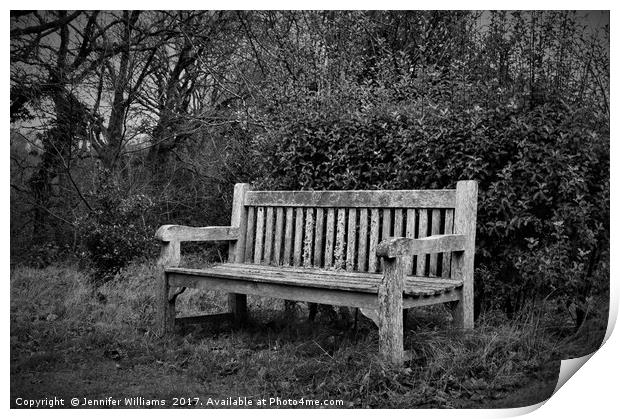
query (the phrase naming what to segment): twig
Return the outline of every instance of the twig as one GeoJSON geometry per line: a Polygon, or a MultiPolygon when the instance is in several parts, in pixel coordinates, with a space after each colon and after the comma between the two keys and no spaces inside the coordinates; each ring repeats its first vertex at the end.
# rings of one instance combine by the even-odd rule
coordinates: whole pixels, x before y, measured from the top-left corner
{"type": "Polygon", "coordinates": [[[319,347],[326,355],[332,359],[334,358],[326,351],[325,350],[325,349],[320,346],[314,339],[313,342],[313,343],[319,347]]]}

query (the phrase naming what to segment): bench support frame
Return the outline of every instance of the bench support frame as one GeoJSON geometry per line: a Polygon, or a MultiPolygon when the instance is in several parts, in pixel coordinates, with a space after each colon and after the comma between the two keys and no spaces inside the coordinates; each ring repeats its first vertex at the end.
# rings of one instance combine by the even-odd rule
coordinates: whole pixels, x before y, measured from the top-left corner
{"type": "Polygon", "coordinates": [[[174,324],[176,315],[175,304],[177,295],[171,295],[171,288],[168,276],[164,271],[164,267],[169,266],[178,266],[180,262],[180,241],[170,241],[168,242],[162,242],[160,256],[158,260],[157,265],[161,267],[161,278],[160,282],[161,286],[159,295],[161,311],[160,314],[160,333],[163,335],[174,332],[174,324]]]}
{"type": "MultiPolygon", "coordinates": [[[[236,241],[230,241],[229,248],[228,260],[238,263],[242,263],[243,254],[245,243],[245,234],[247,219],[246,211],[244,211],[244,205],[246,194],[250,189],[250,184],[241,183],[235,185],[234,189],[231,220],[231,227],[237,227],[242,232],[236,241]]],[[[228,304],[229,312],[233,314],[234,324],[238,326],[246,323],[248,314],[247,311],[247,296],[244,294],[230,293],[228,296],[228,304]]]]}
{"type": "Polygon", "coordinates": [[[455,234],[459,234],[465,237],[464,251],[453,253],[452,277],[463,281],[462,294],[453,311],[454,326],[463,329],[473,329],[474,325],[474,265],[478,186],[476,181],[458,181],[456,189],[456,198],[454,228],[455,234]]]}
{"type": "Polygon", "coordinates": [[[382,358],[386,361],[393,364],[401,364],[403,361],[403,305],[404,273],[404,265],[402,257],[396,257],[394,258],[383,258],[384,274],[378,290],[378,307],[379,351],[382,358]]]}

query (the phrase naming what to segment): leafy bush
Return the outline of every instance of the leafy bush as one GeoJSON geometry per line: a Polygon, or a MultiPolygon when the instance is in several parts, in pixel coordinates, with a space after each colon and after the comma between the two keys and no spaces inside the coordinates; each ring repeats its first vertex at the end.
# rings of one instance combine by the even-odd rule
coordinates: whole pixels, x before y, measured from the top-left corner
{"type": "Polygon", "coordinates": [[[534,105],[517,105],[512,101],[503,106],[487,109],[474,105],[445,108],[430,106],[423,112],[410,105],[390,106],[377,100],[365,107],[353,107],[334,113],[329,102],[321,106],[306,106],[306,113],[284,110],[274,129],[263,138],[266,157],[264,167],[266,174],[261,186],[288,189],[396,189],[453,188],[458,179],[476,179],[479,183],[479,199],[477,241],[477,301],[489,308],[500,307],[509,314],[519,310],[529,302],[539,300],[551,294],[567,306],[579,306],[581,311],[593,289],[595,273],[609,242],[609,133],[592,123],[601,117],[572,109],[560,101],[534,105]]]}
{"type": "Polygon", "coordinates": [[[135,258],[153,253],[154,244],[153,235],[156,228],[156,220],[151,211],[155,204],[153,199],[141,193],[125,194],[112,180],[101,180],[100,190],[90,198],[95,205],[92,212],[78,221],[79,230],[83,241],[83,245],[95,270],[96,277],[95,282],[102,283],[112,279],[117,272],[135,258]]]}

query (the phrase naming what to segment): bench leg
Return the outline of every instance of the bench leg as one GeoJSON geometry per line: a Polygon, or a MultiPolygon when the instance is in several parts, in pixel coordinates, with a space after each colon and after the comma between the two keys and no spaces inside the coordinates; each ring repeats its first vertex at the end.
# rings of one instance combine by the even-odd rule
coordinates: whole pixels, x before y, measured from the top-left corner
{"type": "Polygon", "coordinates": [[[404,357],[403,342],[403,301],[404,272],[402,258],[384,258],[384,275],[381,283],[379,287],[378,300],[378,312],[379,344],[380,356],[386,361],[395,365],[401,365],[404,357]]]}
{"type": "Polygon", "coordinates": [[[167,276],[165,272],[162,272],[162,286],[160,296],[161,301],[160,326],[162,336],[172,334],[174,330],[176,311],[175,306],[176,296],[170,297],[170,288],[167,276]]]}
{"type": "Polygon", "coordinates": [[[241,326],[247,322],[247,297],[245,294],[241,294],[230,293],[228,296],[228,300],[229,312],[232,313],[235,326],[241,326]]]}
{"type": "Polygon", "coordinates": [[[167,275],[164,269],[167,266],[178,266],[180,262],[180,243],[177,241],[170,241],[168,242],[162,242],[160,254],[157,264],[161,269],[159,299],[160,297],[160,330],[162,336],[173,333],[176,313],[175,310],[175,303],[177,294],[171,296],[169,283],[167,275]]]}
{"type": "Polygon", "coordinates": [[[456,201],[454,217],[454,233],[463,235],[467,238],[463,252],[454,252],[451,269],[453,277],[463,280],[463,286],[461,290],[461,295],[453,314],[455,326],[464,329],[473,329],[474,325],[474,269],[475,247],[476,219],[477,207],[477,192],[478,188],[476,181],[458,181],[456,189],[456,201]]]}
{"type": "Polygon", "coordinates": [[[455,302],[455,305],[452,309],[453,319],[453,323],[455,328],[464,329],[474,329],[474,314],[473,293],[469,293],[463,292],[461,299],[455,302]]]}

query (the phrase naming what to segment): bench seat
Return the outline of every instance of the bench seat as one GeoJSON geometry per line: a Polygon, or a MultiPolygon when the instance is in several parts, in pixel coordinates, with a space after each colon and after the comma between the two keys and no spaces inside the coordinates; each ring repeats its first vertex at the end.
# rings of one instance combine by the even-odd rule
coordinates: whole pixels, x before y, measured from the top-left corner
{"type": "MultiPolygon", "coordinates": [[[[246,281],[260,283],[287,285],[314,288],[377,294],[383,274],[379,273],[357,272],[351,272],[311,268],[288,267],[282,266],[224,263],[201,269],[195,269],[172,267],[165,267],[166,273],[177,274],[177,276],[203,278],[207,282],[211,279],[221,279],[246,281]]],[[[435,296],[450,292],[463,286],[463,282],[459,279],[406,276],[403,297],[426,297],[435,296]]],[[[175,282],[172,275],[171,286],[175,282]]]]}

